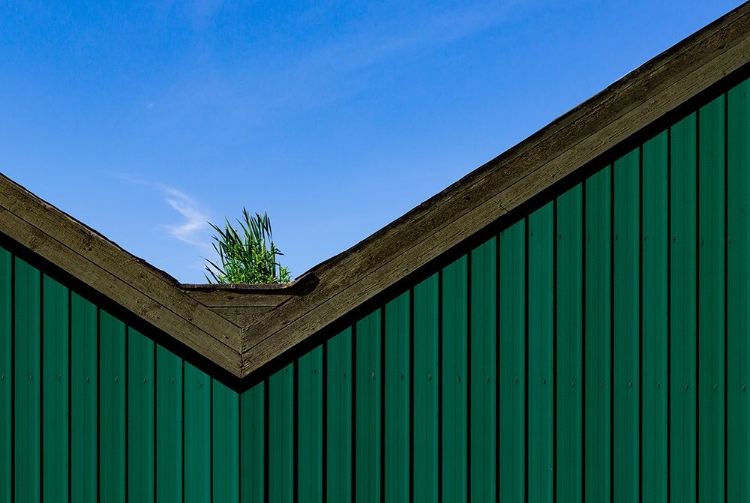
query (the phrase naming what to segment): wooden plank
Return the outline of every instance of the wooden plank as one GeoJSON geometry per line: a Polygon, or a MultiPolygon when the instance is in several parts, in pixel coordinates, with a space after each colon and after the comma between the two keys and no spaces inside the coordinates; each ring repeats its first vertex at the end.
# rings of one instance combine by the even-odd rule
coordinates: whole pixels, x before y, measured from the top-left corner
{"type": "Polygon", "coordinates": [[[44,274],[42,284],[43,307],[42,312],[42,356],[44,368],[42,374],[42,443],[44,451],[42,457],[42,492],[45,498],[53,498],[57,501],[63,502],[68,500],[69,471],[69,400],[69,378],[70,372],[68,352],[70,338],[69,329],[69,290],[44,274]]]}
{"type": "Polygon", "coordinates": [[[183,441],[183,418],[184,410],[183,393],[184,385],[183,360],[161,346],[156,345],[156,391],[155,405],[156,422],[155,426],[156,444],[155,461],[156,475],[155,479],[156,487],[156,500],[160,503],[181,503],[183,499],[183,460],[184,456],[183,441]]]}
{"type": "Polygon", "coordinates": [[[99,365],[100,402],[99,413],[99,454],[100,498],[105,501],[124,502],[126,489],[126,428],[125,424],[126,414],[126,368],[125,357],[127,345],[126,338],[126,325],[105,311],[100,311],[99,320],[99,336],[100,340],[99,365]]]}
{"type": "MultiPolygon", "coordinates": [[[[411,292],[407,291],[385,305],[385,322],[384,333],[385,355],[384,365],[385,379],[385,450],[384,454],[385,480],[385,500],[395,502],[405,502],[410,501],[411,468],[410,463],[410,427],[412,419],[411,398],[411,314],[411,292]]],[[[415,349],[419,347],[415,339],[414,345],[415,349]]],[[[414,417],[414,424],[420,424],[414,417]]]]}
{"type": "Polygon", "coordinates": [[[750,286],[750,237],[750,81],[746,81],[728,92],[727,145],[727,230],[728,234],[727,265],[727,356],[727,501],[750,501],[750,431],[747,427],[750,422],[750,341],[747,336],[750,330],[750,286]]]}
{"type": "Polygon", "coordinates": [[[438,384],[440,379],[438,350],[439,334],[439,274],[435,274],[414,286],[414,352],[413,357],[414,365],[413,430],[414,434],[413,445],[413,470],[414,501],[437,502],[439,495],[439,433],[438,384]]]}
{"type": "Polygon", "coordinates": [[[585,395],[584,418],[584,488],[586,501],[596,503],[611,500],[611,434],[612,405],[611,330],[612,232],[611,223],[612,209],[611,205],[612,175],[611,167],[607,167],[584,181],[584,208],[585,222],[584,313],[585,395]]]}
{"type": "Polygon", "coordinates": [[[380,502],[381,484],[381,372],[381,311],[377,310],[356,323],[355,327],[354,374],[355,384],[354,467],[355,474],[354,491],[356,502],[380,502]]]}
{"type": "Polygon", "coordinates": [[[557,406],[556,425],[556,501],[582,501],[583,497],[583,365],[583,200],[583,189],[580,183],[557,198],[556,207],[557,234],[556,239],[556,350],[555,358],[557,367],[556,384],[556,402],[557,406]]]}
{"type": "Polygon", "coordinates": [[[470,308],[469,329],[469,388],[470,410],[469,427],[470,449],[470,493],[472,501],[496,501],[496,429],[497,369],[496,361],[497,321],[497,237],[493,238],[471,251],[469,258],[470,269],[469,288],[469,304],[470,308]]]}
{"type": "Polygon", "coordinates": [[[642,490],[644,499],[663,502],[667,501],[668,461],[668,403],[667,398],[668,382],[668,244],[669,240],[668,225],[668,173],[669,157],[667,132],[662,132],[642,146],[642,219],[643,223],[642,254],[642,416],[642,490]]]}
{"type": "Polygon", "coordinates": [[[499,308],[500,318],[499,341],[499,385],[500,415],[498,419],[501,455],[499,461],[499,470],[500,500],[520,503],[526,501],[526,450],[525,446],[526,430],[526,249],[526,220],[523,219],[499,234],[500,269],[499,274],[499,308]]]}
{"type": "Polygon", "coordinates": [[[613,275],[613,297],[614,403],[614,461],[614,502],[637,502],[640,496],[639,479],[640,456],[639,449],[640,421],[639,399],[641,386],[640,381],[640,277],[640,149],[635,149],[616,161],[613,168],[614,206],[613,250],[614,254],[613,275]]]}
{"type": "Polygon", "coordinates": [[[352,477],[353,413],[352,344],[352,329],[348,328],[326,342],[327,366],[326,373],[327,417],[326,426],[327,478],[326,482],[327,496],[330,501],[349,501],[353,497],[352,477]]]}
{"type": "Polygon", "coordinates": [[[468,256],[463,256],[444,268],[442,272],[442,288],[441,303],[443,332],[442,337],[443,366],[442,371],[443,380],[442,415],[442,449],[441,458],[442,470],[441,489],[444,501],[466,501],[468,493],[468,423],[467,419],[468,401],[468,256]]]}
{"type": "Polygon", "coordinates": [[[185,503],[194,502],[196,503],[210,501],[211,497],[211,390],[212,378],[185,361],[183,369],[184,386],[183,390],[184,396],[183,436],[184,476],[183,482],[185,503]]]}
{"type": "Polygon", "coordinates": [[[298,359],[298,413],[297,418],[298,430],[297,445],[298,453],[297,457],[298,473],[298,502],[323,502],[323,433],[324,429],[323,418],[324,389],[323,372],[323,348],[319,346],[298,359]]]}
{"type": "Polygon", "coordinates": [[[175,281],[162,272],[139,260],[71,218],[45,203],[4,177],[0,176],[0,231],[122,306],[130,312],[173,337],[236,375],[242,344],[237,327],[178,289],[175,281]]]}
{"type": "Polygon", "coordinates": [[[128,501],[146,503],[155,499],[156,469],[155,457],[156,427],[155,395],[156,381],[155,370],[156,348],[154,342],[132,328],[128,328],[127,346],[127,473],[128,501]]]}
{"type": "Polygon", "coordinates": [[[71,502],[84,501],[89,502],[98,501],[98,462],[99,456],[98,445],[99,431],[98,426],[99,390],[98,356],[99,352],[98,311],[97,307],[73,292],[71,296],[71,471],[71,502]]]}
{"type": "Polygon", "coordinates": [[[238,394],[216,380],[212,380],[212,442],[211,446],[212,470],[213,502],[240,503],[240,493],[240,399],[238,394]]]}
{"type": "Polygon", "coordinates": [[[698,443],[698,500],[724,501],[725,457],[725,320],[725,185],[726,181],[725,152],[725,97],[721,96],[698,110],[698,240],[698,349],[698,443]]]}
{"type": "Polygon", "coordinates": [[[265,443],[267,428],[265,421],[265,402],[266,384],[264,380],[241,395],[240,425],[241,429],[240,491],[241,503],[263,503],[265,499],[265,443]]]}
{"type": "Polygon", "coordinates": [[[554,395],[554,238],[554,203],[548,203],[527,217],[528,274],[528,398],[528,496],[531,501],[551,501],[554,497],[553,479],[554,467],[554,427],[553,423],[554,395]]]}
{"type": "Polygon", "coordinates": [[[750,24],[749,5],[743,7],[633,72],[506,153],[482,167],[345,253],[309,271],[321,282],[312,293],[289,300],[282,308],[243,329],[243,338],[247,341],[242,360],[242,375],[249,374],[338,318],[465,240],[475,233],[598,157],[718,81],[730,72],[743,66],[750,58],[750,24]]]}
{"type": "Polygon", "coordinates": [[[696,114],[692,114],[670,128],[671,141],[670,206],[671,241],[670,254],[670,486],[670,496],[673,501],[691,502],[696,500],[697,436],[696,412],[697,408],[696,382],[697,362],[696,358],[697,258],[697,195],[696,191],[697,161],[696,141],[697,137],[696,114]]]}
{"type": "Polygon", "coordinates": [[[13,316],[13,256],[6,250],[0,247],[0,501],[7,503],[12,502],[13,472],[13,419],[14,415],[13,392],[13,328],[12,324],[13,316]]]}
{"type": "Polygon", "coordinates": [[[269,377],[268,382],[268,461],[268,501],[272,503],[294,502],[294,474],[294,386],[295,364],[290,364],[269,377]]]}
{"type": "Polygon", "coordinates": [[[38,501],[41,496],[41,383],[41,275],[39,271],[16,256],[14,263],[15,267],[14,282],[14,335],[15,341],[14,364],[15,397],[14,410],[15,438],[14,476],[15,488],[14,497],[16,501],[38,501]]]}

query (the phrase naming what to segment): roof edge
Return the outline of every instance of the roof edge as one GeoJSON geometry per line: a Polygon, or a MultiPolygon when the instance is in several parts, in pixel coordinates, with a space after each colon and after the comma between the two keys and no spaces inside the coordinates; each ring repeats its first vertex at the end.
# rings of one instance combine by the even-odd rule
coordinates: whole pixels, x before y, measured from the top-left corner
{"type": "Polygon", "coordinates": [[[350,249],[316,266],[307,273],[318,278],[320,286],[309,294],[292,299],[243,328],[242,375],[248,377],[339,319],[466,241],[474,234],[547,191],[642,130],[701,94],[750,62],[750,3],[746,3],[647,62],[528,138],[466,176],[350,249]]]}

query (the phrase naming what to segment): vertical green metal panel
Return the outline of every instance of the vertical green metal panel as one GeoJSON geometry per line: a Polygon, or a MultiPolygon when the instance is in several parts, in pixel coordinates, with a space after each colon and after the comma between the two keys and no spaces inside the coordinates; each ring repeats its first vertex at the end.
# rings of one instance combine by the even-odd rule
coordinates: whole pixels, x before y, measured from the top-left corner
{"type": "Polygon", "coordinates": [[[668,133],[662,133],[643,144],[642,157],[642,380],[642,482],[644,501],[667,502],[668,459],[667,452],[668,426],[667,422],[668,356],[667,352],[668,320],[668,170],[668,133]]]}
{"type": "Polygon", "coordinates": [[[183,388],[183,360],[161,346],[156,346],[156,423],[155,427],[156,443],[155,461],[156,465],[156,499],[158,503],[173,503],[182,502],[183,496],[183,388]]]}
{"type": "Polygon", "coordinates": [[[554,207],[551,202],[528,216],[528,406],[529,410],[528,425],[528,494],[530,501],[549,501],[553,500],[554,436],[553,414],[554,400],[554,267],[554,207]]]}
{"type": "MultiPolygon", "coordinates": [[[[409,501],[411,473],[410,462],[410,429],[412,414],[410,403],[411,364],[410,345],[411,347],[410,307],[411,297],[408,291],[385,305],[385,326],[384,330],[385,358],[384,364],[385,380],[385,461],[385,499],[392,502],[409,501]]],[[[413,346],[418,349],[416,339],[413,346]]],[[[419,378],[415,368],[415,379],[419,378]]]]}
{"type": "Polygon", "coordinates": [[[696,114],[692,114],[671,128],[670,224],[671,228],[670,267],[670,457],[670,490],[673,501],[689,502],[696,500],[697,439],[696,416],[696,311],[697,305],[696,282],[697,207],[696,180],[696,114]]]}
{"type": "Polygon", "coordinates": [[[134,329],[128,328],[128,346],[127,381],[128,385],[127,400],[127,468],[128,500],[134,502],[147,502],[155,500],[155,459],[154,455],[155,429],[155,389],[156,381],[154,373],[155,357],[155,343],[134,329]]]}
{"type": "Polygon", "coordinates": [[[240,475],[240,490],[242,503],[260,503],[264,502],[265,489],[264,485],[265,473],[265,449],[266,427],[264,423],[265,411],[265,382],[260,382],[241,395],[241,413],[240,426],[241,430],[240,475]]]}
{"type": "Polygon", "coordinates": [[[323,393],[324,389],[323,374],[323,348],[319,346],[300,358],[298,362],[298,416],[297,420],[298,428],[298,502],[323,502],[323,393]]]}
{"type": "Polygon", "coordinates": [[[290,364],[268,378],[268,415],[269,419],[268,428],[268,460],[269,479],[268,496],[270,502],[292,502],[294,495],[293,489],[294,483],[294,382],[295,368],[294,364],[290,364]]]}
{"type": "Polygon", "coordinates": [[[184,503],[210,501],[211,495],[211,377],[185,361],[183,368],[184,376],[184,414],[183,418],[184,430],[183,444],[184,468],[184,503]]]}
{"type": "Polygon", "coordinates": [[[12,447],[13,438],[12,433],[12,423],[14,411],[12,401],[13,371],[12,332],[13,286],[12,282],[13,258],[9,252],[0,247],[0,502],[8,503],[12,501],[12,447]]]}
{"type": "Polygon", "coordinates": [[[42,392],[42,443],[44,451],[42,455],[43,494],[45,499],[62,502],[67,501],[69,478],[68,468],[69,450],[68,440],[69,422],[69,363],[68,359],[69,337],[69,290],[44,274],[43,279],[43,320],[42,347],[43,353],[42,392]]]}
{"type": "Polygon", "coordinates": [[[468,360],[468,257],[464,256],[444,268],[442,272],[442,289],[443,365],[442,438],[442,472],[441,489],[444,501],[462,502],[467,500],[468,476],[468,424],[467,420],[468,400],[467,372],[468,360]]]}
{"type": "Polygon", "coordinates": [[[639,406],[640,378],[639,364],[640,338],[639,288],[640,266],[640,149],[636,149],[615,162],[613,170],[614,196],[614,273],[613,277],[614,305],[613,313],[614,321],[614,432],[614,502],[633,502],[639,500],[639,450],[640,416],[639,406]]]}
{"type": "Polygon", "coordinates": [[[583,306],[583,202],[581,185],[577,185],[557,198],[556,215],[557,228],[556,299],[556,352],[555,357],[557,364],[556,389],[557,402],[556,428],[556,491],[557,501],[566,502],[581,501],[583,496],[583,441],[582,390],[583,326],[582,322],[583,306]]]}
{"type": "Polygon", "coordinates": [[[125,433],[125,393],[126,371],[125,363],[126,345],[126,327],[122,322],[104,311],[100,311],[100,353],[99,370],[100,396],[99,423],[100,427],[99,450],[100,496],[102,500],[111,502],[124,501],[125,497],[126,460],[125,433]]]}
{"type": "Polygon", "coordinates": [[[238,503],[240,498],[239,471],[240,452],[239,399],[238,394],[218,381],[212,380],[212,412],[213,416],[212,425],[212,449],[213,501],[232,503],[238,503]]]}
{"type": "Polygon", "coordinates": [[[607,167],[586,180],[584,186],[585,243],[584,296],[585,405],[584,416],[584,473],[585,479],[584,488],[586,501],[595,502],[609,501],[611,497],[611,339],[611,249],[612,236],[611,219],[611,167],[607,167]]]}
{"type": "Polygon", "coordinates": [[[471,501],[479,501],[486,502],[495,501],[496,493],[496,429],[497,369],[496,360],[497,344],[496,323],[497,296],[497,238],[493,238],[473,250],[470,255],[470,376],[470,468],[470,489],[471,501]]]}
{"type": "Polygon", "coordinates": [[[16,256],[15,261],[15,316],[14,320],[15,342],[14,364],[15,370],[15,415],[15,457],[14,461],[15,479],[15,492],[14,497],[16,501],[38,501],[41,496],[41,385],[41,325],[41,276],[39,271],[16,256]]]}
{"type": "Polygon", "coordinates": [[[438,365],[439,309],[439,284],[438,275],[433,275],[414,286],[414,464],[414,500],[422,502],[437,502],[439,489],[438,454],[439,437],[438,422],[438,384],[440,377],[438,365]]]}
{"type": "Polygon", "coordinates": [[[353,389],[352,368],[352,331],[350,327],[334,337],[326,343],[327,359],[327,464],[327,496],[330,501],[349,501],[353,498],[352,489],[352,447],[353,443],[352,434],[353,430],[352,419],[352,393],[353,389]]]}
{"type": "Polygon", "coordinates": [[[381,324],[381,311],[377,310],[356,323],[355,330],[355,391],[355,489],[355,500],[360,503],[380,501],[381,447],[381,324]]]}
{"type": "Polygon", "coordinates": [[[699,110],[698,169],[698,237],[699,241],[698,262],[698,344],[698,401],[699,405],[698,418],[698,474],[699,500],[724,501],[725,465],[724,431],[725,419],[725,294],[725,129],[725,98],[721,96],[699,110]]]}
{"type": "Polygon", "coordinates": [[[727,143],[727,229],[728,234],[727,267],[727,379],[727,468],[727,501],[750,501],[750,402],[748,386],[750,382],[750,308],[750,235],[750,96],[750,81],[746,81],[728,92],[727,143]]]}
{"type": "Polygon", "coordinates": [[[98,502],[98,413],[99,409],[98,396],[98,308],[75,293],[71,293],[71,455],[72,459],[71,472],[71,502],[98,502]]]}
{"type": "Polygon", "coordinates": [[[499,458],[499,485],[501,502],[522,502],[526,500],[525,485],[526,454],[525,449],[526,425],[525,407],[526,399],[526,221],[522,220],[500,233],[499,242],[500,269],[499,274],[499,369],[499,443],[501,452],[499,458]]]}

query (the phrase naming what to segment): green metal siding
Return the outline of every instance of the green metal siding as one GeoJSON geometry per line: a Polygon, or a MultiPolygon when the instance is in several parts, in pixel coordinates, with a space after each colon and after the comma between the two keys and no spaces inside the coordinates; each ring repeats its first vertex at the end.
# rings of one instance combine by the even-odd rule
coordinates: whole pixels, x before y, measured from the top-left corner
{"type": "Polygon", "coordinates": [[[176,502],[191,501],[216,501],[240,501],[240,440],[240,395],[158,345],[147,337],[10,252],[0,248],[0,502],[23,501],[85,502],[90,501],[176,502]]]}
{"type": "Polygon", "coordinates": [[[745,82],[697,108],[562,193],[555,194],[446,265],[430,271],[306,354],[295,355],[245,393],[235,392],[31,264],[0,248],[0,503],[19,501],[291,502],[296,501],[482,501],[746,501],[750,496],[750,342],[750,218],[750,84],[745,82]]]}

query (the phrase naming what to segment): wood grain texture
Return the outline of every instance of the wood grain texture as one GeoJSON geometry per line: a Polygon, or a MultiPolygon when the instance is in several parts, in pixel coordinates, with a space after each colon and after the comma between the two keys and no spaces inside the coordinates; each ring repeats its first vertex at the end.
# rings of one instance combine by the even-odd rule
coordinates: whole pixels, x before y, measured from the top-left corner
{"type": "Polygon", "coordinates": [[[517,210],[597,160],[601,161],[642,130],[675,111],[750,62],[750,4],[745,4],[647,63],[523,141],[347,251],[311,269],[289,286],[224,287],[181,284],[0,175],[0,232],[80,280],[136,316],[239,378],[247,377],[354,310],[373,300],[376,296],[434,262],[513,210],[517,210]]]}
{"type": "Polygon", "coordinates": [[[177,282],[164,273],[131,255],[77,221],[43,201],[8,179],[0,175],[0,232],[78,279],[144,321],[160,330],[234,374],[238,373],[241,342],[238,327],[179,290],[177,282]]]}
{"type": "Polygon", "coordinates": [[[652,60],[510,150],[470,174],[351,249],[319,265],[307,273],[316,277],[319,284],[312,293],[295,297],[243,329],[242,376],[252,373],[336,320],[455,247],[502,217],[614,149],[652,123],[678,108],[750,61],[750,5],[746,4],[652,60]]]}

